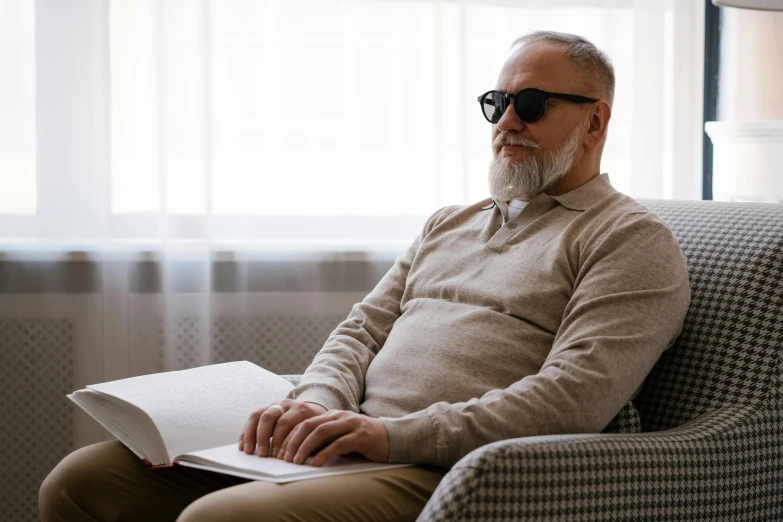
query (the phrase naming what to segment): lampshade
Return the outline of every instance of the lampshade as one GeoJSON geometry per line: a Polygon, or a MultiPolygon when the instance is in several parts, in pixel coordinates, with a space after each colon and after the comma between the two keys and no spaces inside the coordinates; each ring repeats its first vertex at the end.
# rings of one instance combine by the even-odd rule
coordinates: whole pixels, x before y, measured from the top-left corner
{"type": "Polygon", "coordinates": [[[717,6],[730,7],[734,7],[760,10],[783,11],[783,0],[712,0],[713,4],[717,6]]]}

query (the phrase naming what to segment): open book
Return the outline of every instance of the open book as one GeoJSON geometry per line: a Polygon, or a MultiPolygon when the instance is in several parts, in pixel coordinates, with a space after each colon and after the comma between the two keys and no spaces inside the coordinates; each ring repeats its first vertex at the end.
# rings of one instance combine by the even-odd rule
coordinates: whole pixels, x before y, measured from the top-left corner
{"type": "Polygon", "coordinates": [[[238,361],[179,371],[174,371],[129,378],[90,386],[66,396],[90,415],[140,458],[152,467],[179,465],[214,471],[246,478],[280,483],[339,474],[400,467],[410,465],[372,462],[360,456],[341,456],[316,467],[308,465],[312,456],[300,465],[277,459],[248,455],[238,450],[238,440],[250,413],[272,402],[284,399],[294,386],[287,380],[248,361],[238,361]]]}

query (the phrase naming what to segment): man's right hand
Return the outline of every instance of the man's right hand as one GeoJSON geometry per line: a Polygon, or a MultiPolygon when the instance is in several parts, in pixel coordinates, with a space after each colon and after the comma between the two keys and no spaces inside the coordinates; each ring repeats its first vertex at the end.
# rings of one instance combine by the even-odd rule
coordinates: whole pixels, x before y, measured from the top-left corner
{"type": "Polygon", "coordinates": [[[291,399],[285,399],[270,404],[250,414],[249,418],[239,438],[239,450],[251,455],[257,449],[257,454],[262,457],[274,457],[280,446],[296,425],[305,420],[327,412],[326,408],[318,404],[291,399]],[[281,414],[279,408],[273,408],[272,405],[278,405],[285,411],[281,414]],[[271,436],[272,452],[268,451],[271,436]]]}

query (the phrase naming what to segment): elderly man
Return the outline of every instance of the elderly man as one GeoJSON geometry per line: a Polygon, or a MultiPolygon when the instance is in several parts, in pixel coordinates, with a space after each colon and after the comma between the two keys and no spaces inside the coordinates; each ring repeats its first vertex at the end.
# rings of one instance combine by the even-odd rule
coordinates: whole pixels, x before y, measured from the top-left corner
{"type": "Polygon", "coordinates": [[[492,200],[441,209],[428,219],[421,233],[369,295],[338,326],[288,397],[252,413],[238,442],[240,451],[301,463],[312,454],[315,467],[341,454],[359,453],[374,461],[412,463],[416,466],[302,481],[280,485],[181,468],[147,471],[141,461],[116,441],[94,445],[71,454],[51,473],[40,490],[43,521],[175,520],[186,522],[228,520],[415,520],[447,470],[468,452],[496,440],[546,434],[600,432],[641,387],[649,370],[679,334],[690,300],[686,263],[672,232],[649,210],[612,188],[607,175],[598,173],[614,95],[614,70],[605,55],[582,37],[539,31],[520,39],[500,74],[496,88],[478,97],[483,116],[492,124],[493,158],[488,175],[492,200]]]}

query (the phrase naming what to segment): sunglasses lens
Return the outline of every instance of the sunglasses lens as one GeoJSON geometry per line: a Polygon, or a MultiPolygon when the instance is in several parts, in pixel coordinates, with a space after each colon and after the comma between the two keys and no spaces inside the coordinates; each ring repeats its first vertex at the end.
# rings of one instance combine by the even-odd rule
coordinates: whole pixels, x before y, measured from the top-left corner
{"type": "Polygon", "coordinates": [[[499,121],[505,111],[505,98],[503,94],[497,91],[489,91],[484,97],[481,105],[485,116],[493,125],[499,121]]]}
{"type": "Polygon", "coordinates": [[[538,120],[543,114],[546,102],[546,98],[543,93],[535,89],[524,89],[518,93],[514,99],[515,109],[520,119],[529,123],[538,120]]]}

